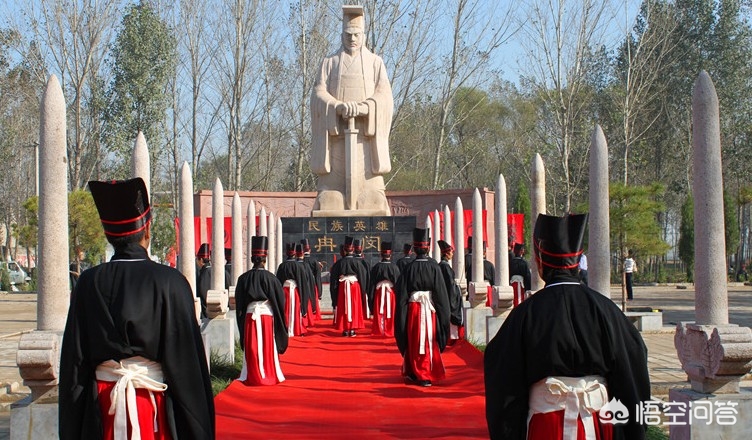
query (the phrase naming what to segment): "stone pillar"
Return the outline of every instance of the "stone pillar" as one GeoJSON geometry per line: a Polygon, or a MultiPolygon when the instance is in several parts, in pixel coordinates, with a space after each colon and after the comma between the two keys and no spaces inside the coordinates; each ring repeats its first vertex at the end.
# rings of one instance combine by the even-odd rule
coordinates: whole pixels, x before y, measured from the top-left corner
{"type": "MultiPolygon", "coordinates": [[[[538,214],[546,214],[545,191],[545,168],[540,154],[536,154],[532,164],[531,177],[531,206],[532,210],[530,218],[530,239],[531,249],[535,244],[532,237],[533,232],[535,228],[535,224],[538,214]]],[[[538,268],[534,257],[530,259],[531,280],[531,291],[534,292],[542,288],[544,284],[538,272],[538,268]]]]}
{"type": "Polygon", "coordinates": [[[181,173],[178,204],[179,202],[179,221],[180,225],[179,242],[179,270],[185,276],[188,281],[194,296],[194,303],[197,319],[200,323],[201,306],[200,300],[196,295],[196,267],[195,254],[196,250],[195,243],[194,217],[193,194],[193,184],[191,171],[187,162],[184,162],[181,168],[181,173]]]}
{"type": "Polygon", "coordinates": [[[232,270],[230,284],[232,286],[236,286],[238,278],[243,272],[243,235],[242,220],[241,201],[238,193],[236,191],[233,196],[232,213],[232,244],[231,242],[232,254],[231,264],[232,270]]]}
{"type": "MultiPolygon", "coordinates": [[[[451,221],[451,213],[448,205],[444,205],[443,209],[443,213],[444,217],[443,224],[444,231],[443,238],[444,241],[453,246],[452,232],[451,221]]],[[[449,263],[452,264],[451,260],[449,263]]]]}
{"type": "MultiPolygon", "coordinates": [[[[267,213],[265,207],[262,206],[260,211],[259,220],[259,236],[266,236],[268,239],[268,222],[267,217],[268,219],[267,213]]],[[[268,244],[271,246],[271,243],[268,244]]]]}
{"type": "Polygon", "coordinates": [[[499,174],[496,187],[495,208],[495,224],[496,228],[495,233],[496,240],[495,249],[495,276],[496,284],[494,287],[494,293],[498,311],[502,312],[511,308],[513,304],[513,290],[509,284],[509,267],[508,240],[507,211],[507,192],[505,180],[502,174],[499,174]]]}
{"type": "Polygon", "coordinates": [[[607,142],[600,126],[596,124],[591,137],[591,144],[589,162],[589,188],[588,247],[587,253],[588,273],[588,286],[605,296],[610,298],[610,261],[611,255],[610,251],[609,200],[609,178],[607,142]]]}
{"type": "Polygon", "coordinates": [[[276,224],[273,213],[269,213],[266,219],[267,223],[268,239],[268,246],[269,246],[267,259],[269,263],[267,269],[271,272],[275,274],[278,266],[277,253],[277,246],[275,228],[276,228],[276,224]]]}
{"type": "Polygon", "coordinates": [[[464,233],[465,229],[464,224],[464,208],[461,200],[458,196],[455,202],[455,226],[454,230],[455,234],[455,247],[454,264],[456,280],[457,284],[462,287],[466,286],[465,273],[465,246],[464,233]]]}
{"type": "Polygon", "coordinates": [[[59,380],[59,364],[62,333],[65,327],[70,299],[68,268],[69,255],[68,232],[68,183],[66,129],[66,106],[62,89],[56,76],[51,75],[41,100],[40,117],[39,173],[40,177],[39,206],[37,306],[37,330],[21,335],[17,353],[17,363],[24,385],[31,389],[31,399],[35,401],[49,391],[56,390],[59,380]]]}
{"type": "Polygon", "coordinates": [[[473,196],[472,247],[473,248],[472,259],[472,266],[471,279],[469,285],[469,298],[473,307],[485,307],[488,293],[488,284],[483,278],[483,235],[482,208],[481,195],[476,187],[473,196]]]}
{"type": "Polygon", "coordinates": [[[212,204],[212,223],[211,276],[211,288],[207,293],[207,316],[212,319],[217,318],[225,318],[228,308],[228,294],[225,289],[224,234],[224,193],[222,184],[219,178],[217,178],[213,189],[212,204]]]}
{"type": "Polygon", "coordinates": [[[252,198],[249,202],[247,212],[247,245],[246,266],[246,271],[251,269],[254,266],[251,260],[252,252],[252,239],[256,234],[256,219],[255,204],[252,198]]]}
{"type": "Polygon", "coordinates": [[[132,154],[131,169],[131,174],[133,178],[139,177],[143,179],[151,201],[151,197],[152,193],[150,183],[150,158],[147,143],[144,134],[140,131],[139,131],[135,140],[132,154]]]}
{"type": "MultiPolygon", "coordinates": [[[[425,229],[427,230],[429,237],[429,243],[434,239],[433,238],[433,229],[432,220],[430,215],[427,215],[426,218],[425,225],[425,229]]],[[[434,257],[434,251],[433,246],[430,244],[429,245],[428,250],[428,256],[432,258],[434,257]]]]}
{"type": "Polygon", "coordinates": [[[284,261],[284,257],[285,253],[283,249],[284,249],[283,234],[283,228],[282,224],[281,217],[278,216],[276,222],[276,229],[277,251],[277,268],[284,261]]]}
{"type": "MultiPolygon", "coordinates": [[[[704,263],[697,266],[695,274],[695,305],[696,323],[682,322],[677,325],[675,340],[678,356],[691,384],[691,390],[671,390],[669,396],[672,401],[690,403],[701,401],[724,403],[731,401],[750,401],[752,395],[747,388],[740,395],[740,380],[752,367],[752,329],[729,324],[726,282],[723,193],[719,111],[719,105],[715,88],[708,74],[703,70],[695,82],[692,99],[693,185],[695,229],[695,261],[704,263]]],[[[738,412],[739,421],[732,427],[724,426],[686,423],[681,427],[671,426],[671,438],[684,438],[701,439],[713,437],[722,429],[727,438],[745,438],[749,437],[750,415],[738,412]]]]}
{"type": "Polygon", "coordinates": [[[441,259],[441,250],[438,244],[438,241],[441,240],[441,221],[438,210],[434,210],[433,217],[433,224],[434,232],[431,236],[431,241],[433,252],[434,257],[438,263],[441,259]]]}

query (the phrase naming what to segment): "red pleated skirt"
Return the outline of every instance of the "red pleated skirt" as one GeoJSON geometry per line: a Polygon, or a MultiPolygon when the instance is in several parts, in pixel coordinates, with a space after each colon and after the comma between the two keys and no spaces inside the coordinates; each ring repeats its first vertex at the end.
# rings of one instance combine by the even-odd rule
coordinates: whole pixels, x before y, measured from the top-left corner
{"type": "Polygon", "coordinates": [[[411,301],[408,305],[406,329],[408,341],[407,348],[404,359],[403,372],[406,375],[412,373],[418,381],[427,380],[434,382],[445,378],[445,371],[441,357],[439,346],[435,339],[436,331],[436,318],[435,313],[431,313],[432,327],[433,331],[432,344],[432,356],[429,347],[429,338],[425,337],[425,354],[420,354],[420,329],[421,307],[419,303],[411,301]]]}
{"type": "MultiPolygon", "coordinates": [[[[528,426],[527,440],[542,440],[559,439],[563,438],[564,416],[564,410],[545,413],[538,413],[533,415],[528,426]]],[[[597,440],[612,440],[613,436],[613,425],[601,423],[597,412],[593,412],[593,419],[595,422],[595,432],[597,440]]],[[[578,418],[578,429],[577,440],[585,440],[585,433],[582,420],[578,418]]]]}
{"type": "MultiPolygon", "coordinates": [[[[293,322],[288,322],[287,324],[288,328],[292,328],[294,336],[300,336],[306,334],[307,330],[303,322],[300,303],[300,295],[295,292],[295,307],[292,317],[293,322]]],[[[286,300],[285,305],[285,319],[290,320],[291,295],[290,288],[287,285],[283,288],[286,300]]]]}
{"type": "Polygon", "coordinates": [[[380,289],[377,288],[375,293],[372,328],[372,334],[375,336],[394,337],[394,331],[395,301],[395,295],[393,289],[388,288],[386,293],[389,297],[389,302],[383,306],[385,306],[384,313],[381,313],[382,303],[380,289]],[[386,307],[388,303],[389,309],[390,309],[388,314],[386,307]]]}
{"type": "MultiPolygon", "coordinates": [[[[165,400],[163,393],[153,392],[156,404],[157,412],[157,426],[155,431],[154,409],[149,394],[149,390],[136,388],[136,403],[138,414],[138,421],[142,440],[170,440],[171,438],[166,420],[165,400]]],[[[115,382],[97,380],[98,399],[102,418],[104,433],[103,439],[108,440],[114,438],[114,415],[108,415],[111,402],[110,393],[115,386],[115,382]]],[[[128,424],[128,436],[130,437],[132,429],[129,421],[128,424]]]]}
{"type": "Polygon", "coordinates": [[[275,347],[274,330],[274,317],[266,315],[261,316],[261,328],[263,347],[263,359],[264,375],[262,376],[259,366],[259,354],[260,352],[257,339],[257,331],[255,322],[248,313],[245,320],[244,356],[245,358],[245,377],[241,374],[240,380],[246,385],[252,386],[259,385],[274,385],[280,383],[284,378],[277,377],[276,362],[278,355],[275,347]]]}
{"type": "Polygon", "coordinates": [[[356,282],[351,284],[351,296],[350,313],[351,319],[348,319],[346,303],[345,282],[340,282],[338,291],[337,306],[335,317],[335,327],[340,331],[347,331],[364,328],[364,312],[362,306],[362,294],[360,284],[356,282]]]}

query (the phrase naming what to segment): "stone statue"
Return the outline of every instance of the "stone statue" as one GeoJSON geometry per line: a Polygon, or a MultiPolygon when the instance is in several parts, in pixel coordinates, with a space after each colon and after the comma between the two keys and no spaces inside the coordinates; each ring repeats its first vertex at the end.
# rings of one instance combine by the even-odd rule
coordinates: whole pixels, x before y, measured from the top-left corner
{"type": "Polygon", "coordinates": [[[313,210],[312,216],[391,215],[385,194],[383,175],[391,170],[388,142],[393,110],[393,100],[392,91],[382,59],[363,46],[365,37],[363,6],[349,6],[343,6],[342,49],[323,60],[320,73],[311,98],[312,128],[312,150],[310,163],[312,171],[318,176],[318,195],[313,210]]]}

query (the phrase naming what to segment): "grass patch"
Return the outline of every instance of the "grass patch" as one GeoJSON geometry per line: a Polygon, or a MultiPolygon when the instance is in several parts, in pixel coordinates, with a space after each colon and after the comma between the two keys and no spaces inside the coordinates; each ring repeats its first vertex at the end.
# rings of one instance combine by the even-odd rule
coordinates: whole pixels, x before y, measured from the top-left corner
{"type": "Polygon", "coordinates": [[[646,435],[646,440],[668,440],[670,435],[658,426],[650,425],[647,430],[646,435]]]}
{"type": "Polygon", "coordinates": [[[219,356],[216,352],[212,351],[210,355],[210,363],[211,383],[213,395],[215,396],[229,386],[233,379],[237,379],[241,373],[244,354],[240,345],[236,343],[234,353],[235,360],[231,363],[228,359],[219,356]]]}

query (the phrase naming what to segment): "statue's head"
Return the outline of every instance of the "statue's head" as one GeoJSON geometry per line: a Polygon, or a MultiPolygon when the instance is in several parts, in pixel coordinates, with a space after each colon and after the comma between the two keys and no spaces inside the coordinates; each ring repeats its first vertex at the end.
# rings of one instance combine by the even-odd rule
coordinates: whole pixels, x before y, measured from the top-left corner
{"type": "Polygon", "coordinates": [[[342,41],[343,47],[350,55],[357,54],[363,46],[365,26],[363,7],[358,5],[343,5],[343,22],[342,41]]]}

